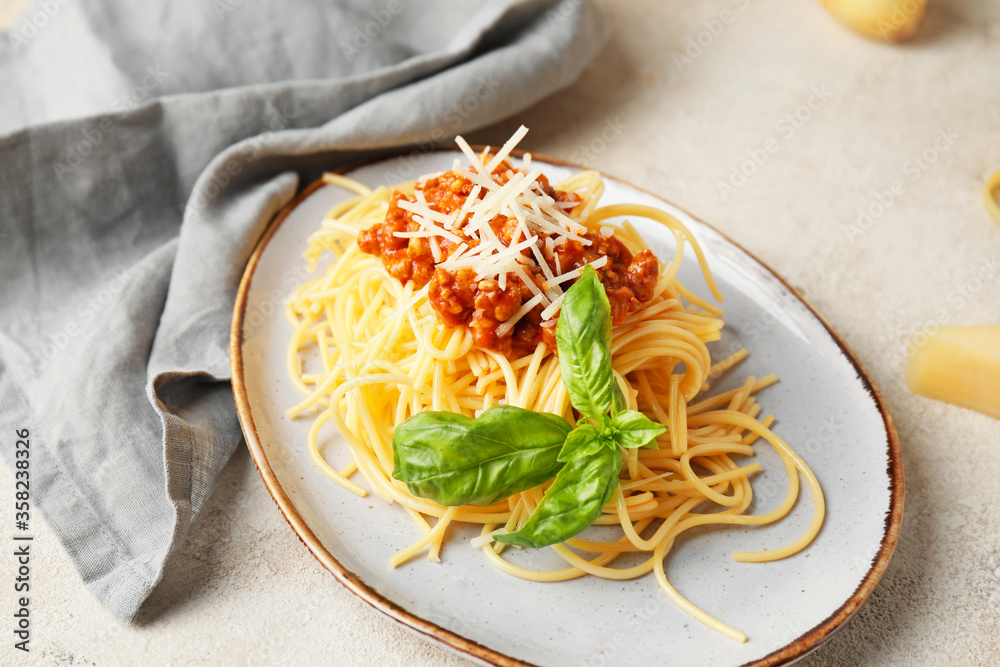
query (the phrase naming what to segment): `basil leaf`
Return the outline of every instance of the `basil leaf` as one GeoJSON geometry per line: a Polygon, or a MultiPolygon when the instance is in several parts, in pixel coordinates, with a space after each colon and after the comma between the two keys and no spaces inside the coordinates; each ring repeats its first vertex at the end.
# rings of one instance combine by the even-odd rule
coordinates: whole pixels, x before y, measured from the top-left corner
{"type": "Polygon", "coordinates": [[[629,410],[615,415],[611,422],[611,427],[616,442],[624,448],[634,448],[646,446],[657,448],[655,438],[667,431],[667,427],[649,419],[639,412],[629,410]]]}
{"type": "Polygon", "coordinates": [[[614,446],[614,441],[583,420],[583,423],[578,425],[567,437],[558,457],[559,461],[564,463],[583,456],[589,456],[601,448],[609,445],[614,446]]]}
{"type": "Polygon", "coordinates": [[[591,454],[573,459],[561,469],[536,510],[520,529],[514,532],[494,536],[497,541],[524,547],[542,547],[569,539],[592,524],[600,515],[603,507],[612,498],[619,482],[618,478],[622,465],[621,449],[615,447],[601,447],[591,454]]]}
{"type": "Polygon", "coordinates": [[[415,415],[398,425],[393,432],[394,467],[393,477],[406,483],[411,493],[447,506],[468,504],[487,505],[552,479],[562,465],[556,458],[572,426],[561,417],[510,406],[496,406],[475,419],[449,412],[426,412],[415,415]]]}
{"type": "Polygon", "coordinates": [[[564,296],[556,329],[556,337],[561,377],[574,407],[582,414],[595,421],[614,407],[616,411],[624,407],[624,398],[614,379],[611,368],[611,315],[608,297],[593,267],[585,266],[581,276],[564,296]]]}
{"type": "MultiPolygon", "coordinates": [[[[616,415],[626,409],[627,405],[624,395],[618,383],[612,374],[612,379],[613,403],[611,412],[616,415]]],[[[609,337],[609,348],[610,346],[610,335],[609,337]]]]}

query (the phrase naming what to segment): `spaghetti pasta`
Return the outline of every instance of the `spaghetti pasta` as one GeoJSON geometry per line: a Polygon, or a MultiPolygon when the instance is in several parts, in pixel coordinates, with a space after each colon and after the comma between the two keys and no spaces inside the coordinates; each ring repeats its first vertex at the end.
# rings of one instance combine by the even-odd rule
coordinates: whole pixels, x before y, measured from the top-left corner
{"type": "MultiPolygon", "coordinates": [[[[395,567],[425,550],[431,560],[439,560],[450,523],[480,524],[482,536],[474,541],[488,561],[510,575],[538,582],[566,581],[587,575],[628,580],[653,572],[659,585],[673,601],[703,623],[733,639],[745,641],[745,635],[706,614],[678,594],[666,576],[664,562],[680,533],[698,525],[759,525],[776,522],[790,512],[798,496],[801,475],[816,507],[807,532],[790,544],[765,552],[734,552],[735,560],[750,562],[782,559],[803,550],[818,533],[824,518],[823,495],[816,478],[803,459],[769,428],[772,418],[760,419],[755,393],[777,381],[775,377],[748,378],[741,388],[702,398],[708,379],[745,359],[745,350],[713,363],[707,344],[720,338],[723,310],[689,291],[676,278],[686,245],[691,247],[715,298],[722,300],[696,238],[673,216],[654,208],[635,205],[598,206],[603,187],[599,173],[583,170],[556,187],[579,197],[571,215],[580,233],[612,234],[634,255],[647,248],[632,224],[611,225],[617,218],[648,218],[664,224],[677,241],[676,253],[660,270],[650,297],[613,327],[611,345],[613,372],[628,405],[669,428],[657,441],[658,447],[625,450],[619,486],[594,525],[617,527],[620,536],[614,541],[592,541],[579,536],[549,547],[567,566],[555,571],[535,571],[512,563],[492,536],[516,530],[544,499],[547,483],[486,506],[443,506],[410,493],[405,484],[393,478],[393,427],[422,411],[443,410],[473,417],[501,403],[576,420],[552,346],[542,339],[529,350],[504,352],[479,345],[469,327],[445,325],[429,300],[427,287],[393,278],[379,257],[361,251],[357,237],[385,219],[395,190],[413,197],[416,181],[372,189],[345,177],[328,173],[323,180],[356,195],[329,211],[304,253],[312,271],[322,253],[331,252],[337,260],[318,276],[295,289],[285,309],[293,328],[287,353],[288,373],[305,398],[286,412],[291,417],[312,415],[308,446],[316,465],[337,484],[362,497],[370,491],[389,503],[398,503],[414,520],[420,537],[391,560],[395,567]],[[751,477],[762,469],[759,463],[741,465],[737,460],[752,455],[758,439],[775,449],[789,477],[788,493],[778,508],[761,515],[747,515],[753,496],[751,477]],[[332,421],[351,453],[351,464],[338,471],[323,457],[323,427],[332,421]],[[642,554],[644,559],[627,567],[612,567],[623,554],[642,554]]],[[[558,296],[542,291],[529,306],[558,311],[558,296]]],[[[447,230],[447,221],[427,220],[427,225],[447,230]]]]}

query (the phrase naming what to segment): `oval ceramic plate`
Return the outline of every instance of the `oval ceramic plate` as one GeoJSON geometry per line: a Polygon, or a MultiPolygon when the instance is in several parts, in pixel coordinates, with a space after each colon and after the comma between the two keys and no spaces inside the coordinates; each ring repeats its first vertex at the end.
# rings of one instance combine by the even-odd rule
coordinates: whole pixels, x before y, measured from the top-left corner
{"type": "MultiPolygon", "coordinates": [[[[886,570],[902,520],[903,487],[900,451],[890,416],[864,368],[822,318],[773,272],[715,230],[667,202],[622,182],[607,177],[603,204],[631,202],[656,206],[673,213],[696,233],[724,295],[728,333],[712,350],[715,358],[746,345],[751,355],[712,390],[739,385],[745,376],[777,372],[781,382],[757,395],[767,412],[777,415],[775,431],[798,451],[817,474],[826,495],[828,514],[821,533],[806,551],[777,563],[734,563],[731,551],[774,548],[795,539],[805,530],[814,509],[808,493],[802,494],[790,515],[774,526],[689,531],[669,555],[666,572],[680,593],[715,617],[745,632],[750,641],[741,645],[715,633],[670,603],[651,576],[623,582],[586,578],[554,585],[522,581],[498,571],[468,544],[472,529],[454,530],[438,565],[420,557],[394,571],[386,561],[419,536],[406,512],[375,497],[359,498],[335,485],[312,464],[305,444],[311,419],[289,420],[283,411],[301,399],[285,373],[286,344],[292,330],[282,312],[284,299],[306,276],[301,252],[328,209],[351,194],[335,186],[314,184],[274,220],[247,267],[236,304],[231,348],[234,392],[246,438],[263,480],[293,529],[322,564],[359,597],[411,629],[474,658],[498,664],[591,665],[667,662],[673,667],[710,664],[721,666],[786,664],[816,648],[856,612],[886,570]]],[[[348,170],[349,176],[375,187],[450,167],[458,153],[446,151],[389,159],[348,170]]],[[[766,469],[754,479],[754,514],[777,507],[788,489],[779,459],[762,443],[757,456],[766,469]]],[[[655,222],[633,221],[660,257],[672,256],[673,239],[655,222]]],[[[346,463],[346,448],[332,427],[321,432],[327,458],[338,467],[346,463]]],[[[690,252],[679,274],[684,283],[704,297],[709,293],[690,252]]],[[[534,156],[554,184],[578,168],[534,156]]],[[[516,553],[516,557],[545,560],[549,550],[516,553]]]]}

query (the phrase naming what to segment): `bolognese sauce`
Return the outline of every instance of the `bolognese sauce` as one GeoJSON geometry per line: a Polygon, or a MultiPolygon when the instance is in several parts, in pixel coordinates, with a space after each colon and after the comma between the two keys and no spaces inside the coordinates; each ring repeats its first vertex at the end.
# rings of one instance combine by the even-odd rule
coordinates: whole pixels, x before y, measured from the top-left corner
{"type": "MultiPolygon", "coordinates": [[[[537,247],[520,250],[528,269],[495,277],[482,277],[475,268],[448,269],[440,265],[462,247],[472,252],[483,241],[465,230],[471,214],[460,217],[447,236],[419,235],[423,227],[409,204],[422,204],[434,212],[450,216],[470,208],[468,198],[483,199],[489,194],[464,175],[453,169],[417,183],[413,197],[397,191],[391,197],[385,220],[360,233],[357,244],[363,252],[381,257],[387,272],[402,283],[410,281],[420,288],[427,284],[429,300],[443,322],[450,326],[468,326],[478,346],[505,354],[530,352],[541,340],[554,347],[555,316],[543,322],[544,307],[538,303],[510,326],[504,327],[538,292],[551,289],[545,274],[559,276],[593,263],[610,302],[613,323],[619,325],[642,303],[651,299],[659,273],[658,259],[647,249],[634,254],[605,227],[601,233],[582,231],[573,238],[562,237],[553,243],[552,234],[536,230],[537,247]],[[537,263],[539,257],[547,264],[547,272],[537,263]]],[[[538,175],[532,186],[540,196],[546,197],[571,218],[580,213],[583,200],[574,193],[554,189],[544,175],[538,175]]],[[[496,239],[506,248],[524,239],[524,224],[515,215],[496,214],[487,223],[496,239]]],[[[494,182],[503,187],[517,174],[526,174],[523,169],[514,170],[508,160],[502,160],[490,174],[494,182]]],[[[561,289],[568,289],[572,282],[564,281],[561,289]]],[[[489,163],[492,155],[483,156],[483,163],[489,163]]]]}

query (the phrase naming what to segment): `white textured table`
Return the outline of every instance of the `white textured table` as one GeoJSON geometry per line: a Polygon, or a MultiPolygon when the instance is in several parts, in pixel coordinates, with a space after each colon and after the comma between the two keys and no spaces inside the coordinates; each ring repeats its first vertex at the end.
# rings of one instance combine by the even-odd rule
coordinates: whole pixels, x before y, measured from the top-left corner
{"type": "MultiPolygon", "coordinates": [[[[896,557],[867,607],[805,665],[990,664],[1000,645],[1000,421],[911,395],[902,381],[903,353],[910,333],[946,323],[1000,323],[1000,226],[987,217],[981,202],[982,182],[1000,166],[1000,3],[983,0],[934,0],[919,40],[894,48],[866,41],[838,26],[816,3],[774,0],[605,1],[613,24],[612,43],[579,83],[510,121],[468,137],[473,142],[497,144],[521,122],[532,128],[526,147],[558,157],[581,161],[662,195],[710,222],[768,263],[807,295],[854,348],[883,391],[901,435],[907,484],[906,517],[896,557]],[[725,8],[732,13],[728,25],[715,22],[725,8]],[[859,209],[871,211],[859,224],[859,209]]],[[[460,665],[464,660],[415,638],[355,599],[312,559],[277,511],[245,450],[239,451],[220,477],[218,487],[136,626],[116,622],[86,592],[52,533],[39,524],[33,564],[33,649],[30,656],[14,655],[8,632],[0,650],[0,663],[28,659],[39,664],[231,664],[460,665]]],[[[13,498],[12,476],[0,473],[0,500],[13,498]]],[[[13,580],[13,559],[3,557],[0,582],[13,580]]],[[[0,8],[0,20],[9,24],[18,0],[0,8]]],[[[5,593],[1,613],[9,618],[11,596],[5,593]]]]}

